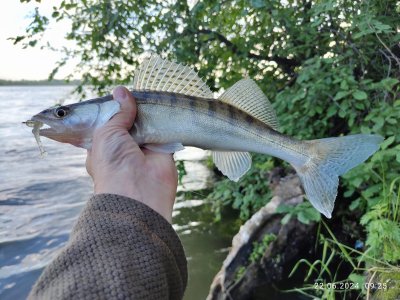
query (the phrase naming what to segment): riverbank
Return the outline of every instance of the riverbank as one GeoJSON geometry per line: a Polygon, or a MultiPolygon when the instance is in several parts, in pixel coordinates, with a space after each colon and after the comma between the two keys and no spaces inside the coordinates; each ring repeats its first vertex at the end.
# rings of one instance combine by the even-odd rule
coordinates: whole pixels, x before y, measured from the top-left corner
{"type": "Polygon", "coordinates": [[[68,86],[79,85],[81,81],[77,80],[73,80],[69,81],[56,79],[52,80],[46,80],[48,79],[40,80],[12,80],[0,79],[0,86],[47,86],[64,85],[68,86]]]}

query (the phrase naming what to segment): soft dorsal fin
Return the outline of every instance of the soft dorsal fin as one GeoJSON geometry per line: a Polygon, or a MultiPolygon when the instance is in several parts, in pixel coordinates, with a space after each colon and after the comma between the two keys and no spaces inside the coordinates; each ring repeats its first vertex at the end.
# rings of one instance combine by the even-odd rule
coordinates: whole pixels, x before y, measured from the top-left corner
{"type": "Polygon", "coordinates": [[[212,151],[212,157],[215,164],[220,171],[231,180],[236,182],[250,169],[251,165],[251,157],[250,153],[246,152],[217,151],[212,151]]]}
{"type": "Polygon", "coordinates": [[[273,129],[279,131],[279,124],[276,115],[272,106],[268,99],[262,91],[254,81],[250,79],[242,79],[236,83],[222,94],[219,98],[219,100],[232,105],[251,115],[261,121],[269,125],[273,129]]]}
{"type": "Polygon", "coordinates": [[[198,75],[194,70],[186,66],[165,60],[157,55],[152,55],[144,60],[139,66],[135,73],[133,88],[138,91],[145,90],[170,92],[206,98],[213,98],[213,94],[206,84],[198,75]]]}

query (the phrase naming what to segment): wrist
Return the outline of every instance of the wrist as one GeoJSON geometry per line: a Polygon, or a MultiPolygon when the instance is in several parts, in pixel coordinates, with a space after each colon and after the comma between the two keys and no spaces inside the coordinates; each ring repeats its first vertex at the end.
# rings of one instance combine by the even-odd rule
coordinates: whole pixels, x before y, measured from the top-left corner
{"type": "Polygon", "coordinates": [[[137,187],[134,183],[130,182],[119,181],[115,182],[109,180],[105,182],[94,182],[94,195],[103,194],[113,194],[127,197],[135,200],[144,204],[152,209],[158,213],[166,219],[170,224],[172,221],[172,214],[173,206],[175,199],[175,191],[172,193],[168,193],[166,189],[154,188],[155,187],[149,188],[143,187],[141,188],[137,187]]]}

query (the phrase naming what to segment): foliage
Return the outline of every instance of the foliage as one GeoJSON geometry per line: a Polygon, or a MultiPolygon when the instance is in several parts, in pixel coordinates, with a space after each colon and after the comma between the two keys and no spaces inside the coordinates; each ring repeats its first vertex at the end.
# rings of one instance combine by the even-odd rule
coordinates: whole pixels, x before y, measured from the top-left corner
{"type": "Polygon", "coordinates": [[[278,207],[276,211],[278,213],[285,213],[286,215],[282,218],[281,223],[284,224],[288,223],[289,221],[292,217],[296,217],[299,221],[305,224],[310,224],[310,222],[318,222],[321,220],[321,216],[319,212],[315,210],[311,204],[311,203],[307,202],[303,202],[295,206],[285,205],[283,204],[278,207]]]}
{"type": "MultiPolygon", "coordinates": [[[[253,242],[253,247],[252,251],[249,256],[247,262],[246,260],[246,265],[250,264],[251,263],[258,263],[265,253],[270,245],[277,239],[276,235],[272,233],[268,234],[265,234],[262,239],[261,241],[257,241],[253,242]]],[[[235,282],[236,282],[242,279],[246,272],[246,266],[241,265],[237,270],[235,274],[235,282]]]]}
{"type": "MultiPolygon", "coordinates": [[[[346,282],[345,280],[338,280],[337,276],[337,272],[332,271],[332,267],[335,259],[340,253],[330,240],[321,235],[320,238],[320,243],[322,244],[321,259],[311,262],[306,259],[299,259],[288,276],[291,277],[298,271],[301,265],[306,265],[309,270],[305,273],[304,280],[305,283],[303,287],[292,290],[288,290],[285,292],[291,292],[295,291],[305,295],[311,298],[315,298],[316,295],[320,299],[336,299],[335,294],[337,290],[339,290],[340,285],[346,282]],[[313,279],[312,283],[310,283],[310,279],[313,279]]],[[[363,287],[354,281],[354,285],[351,285],[351,289],[359,290],[363,287]]],[[[344,254],[345,259],[351,259],[346,251],[342,254],[344,254]]]]}
{"type": "Polygon", "coordinates": [[[178,175],[178,184],[181,185],[182,185],[182,180],[185,175],[187,175],[186,168],[185,170],[185,165],[183,160],[176,160],[175,163],[177,169],[178,175]]]}
{"type": "Polygon", "coordinates": [[[366,243],[368,247],[367,253],[374,258],[379,258],[391,263],[400,262],[400,183],[400,176],[394,179],[388,187],[384,182],[384,193],[382,199],[369,210],[361,219],[361,224],[365,225],[368,233],[366,243]]]}
{"type": "Polygon", "coordinates": [[[275,241],[277,237],[276,236],[275,234],[266,234],[261,241],[257,241],[253,243],[253,249],[249,257],[249,261],[252,263],[258,262],[262,257],[271,243],[275,241]]]}
{"type": "Polygon", "coordinates": [[[387,262],[379,257],[374,257],[369,255],[368,251],[362,252],[346,245],[340,242],[330,229],[326,223],[322,221],[323,226],[327,232],[328,237],[323,234],[320,235],[319,240],[322,246],[321,259],[311,262],[305,259],[299,260],[294,266],[289,276],[290,277],[299,271],[301,265],[305,265],[309,268],[305,274],[303,287],[284,291],[291,292],[295,291],[313,298],[316,296],[321,299],[353,299],[357,294],[357,299],[363,295],[366,299],[370,299],[373,292],[373,299],[397,299],[400,295],[400,281],[396,280],[400,277],[400,268],[387,262]],[[340,271],[344,261],[352,266],[350,274],[344,278],[340,271]],[[340,258],[340,264],[336,263],[340,258]]]}
{"type": "Polygon", "coordinates": [[[253,155],[253,165],[247,174],[238,182],[233,182],[228,179],[225,179],[216,184],[212,192],[208,195],[208,199],[212,201],[212,208],[216,216],[216,221],[221,220],[221,212],[225,205],[232,205],[232,207],[240,211],[240,217],[242,220],[246,220],[256,211],[265,205],[271,199],[271,193],[267,183],[267,173],[273,166],[273,162],[271,159],[267,160],[260,155],[253,155]]]}
{"type": "Polygon", "coordinates": [[[374,295],[375,299],[389,300],[396,299],[400,299],[400,274],[399,270],[391,271],[390,270],[385,272],[381,272],[376,276],[375,285],[380,288],[376,289],[374,295]],[[376,284],[380,282],[380,285],[376,284]]]}
{"type": "Polygon", "coordinates": [[[400,169],[400,134],[398,127],[397,121],[400,114],[400,100],[397,100],[392,103],[383,101],[377,106],[370,110],[364,121],[367,124],[360,126],[361,132],[368,133],[379,132],[387,137],[381,146],[381,150],[365,163],[355,168],[343,176],[346,189],[345,196],[349,197],[355,195],[361,195],[351,204],[350,209],[367,210],[374,206],[383,196],[382,183],[386,184],[392,181],[398,176],[400,169]],[[385,174],[384,178],[378,174],[385,174]]]}
{"type": "Polygon", "coordinates": [[[246,267],[244,266],[240,266],[235,274],[235,282],[239,281],[245,274],[246,270],[246,267]]]}

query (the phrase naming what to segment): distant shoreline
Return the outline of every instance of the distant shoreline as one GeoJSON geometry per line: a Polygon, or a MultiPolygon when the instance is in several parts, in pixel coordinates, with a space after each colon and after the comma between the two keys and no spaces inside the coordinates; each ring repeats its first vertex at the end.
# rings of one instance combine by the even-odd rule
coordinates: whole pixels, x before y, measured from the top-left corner
{"type": "Polygon", "coordinates": [[[0,86],[32,86],[39,85],[43,86],[62,85],[79,85],[81,81],[77,80],[73,80],[68,82],[64,80],[57,80],[59,79],[48,81],[50,80],[8,80],[0,79],[0,86]]]}

